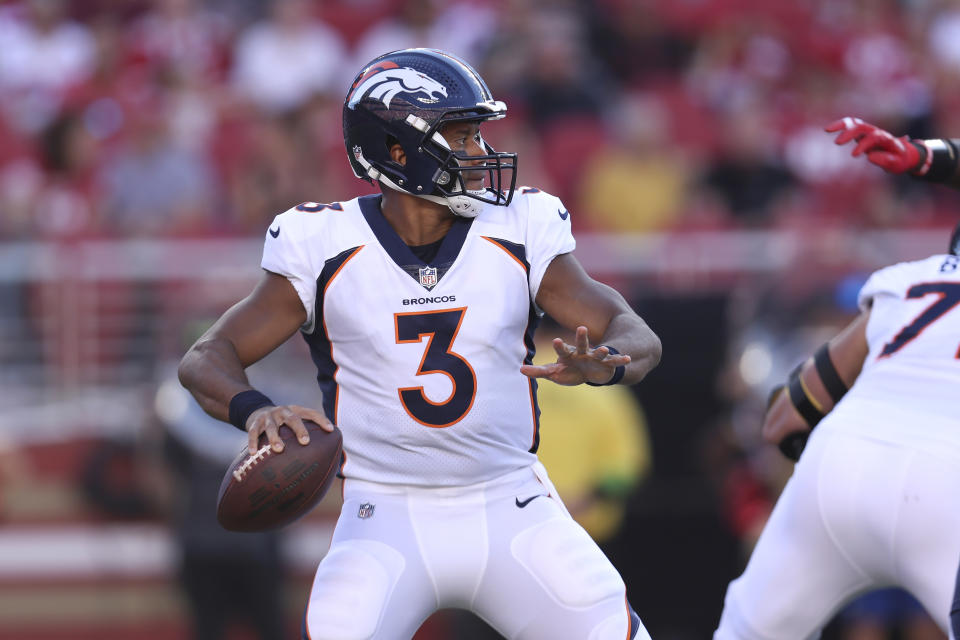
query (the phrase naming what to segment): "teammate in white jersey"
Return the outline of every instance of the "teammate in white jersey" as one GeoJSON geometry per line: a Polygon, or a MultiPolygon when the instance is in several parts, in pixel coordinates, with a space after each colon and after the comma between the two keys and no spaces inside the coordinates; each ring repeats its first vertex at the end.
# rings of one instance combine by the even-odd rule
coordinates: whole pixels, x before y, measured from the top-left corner
{"type": "MultiPolygon", "coordinates": [[[[829,124],[825,130],[836,134],[835,144],[843,145],[851,141],[855,143],[851,152],[854,157],[862,157],[889,173],[907,175],[927,182],[944,184],[960,190],[960,139],[913,139],[908,136],[897,137],[883,129],[856,117],[844,117],[829,124]]],[[[958,566],[954,595],[950,612],[952,638],[960,638],[960,568],[958,566]]],[[[957,227],[951,239],[950,247],[952,254],[960,253],[960,227],[957,227]]]]}
{"type": "Polygon", "coordinates": [[[344,504],[330,550],[317,570],[304,621],[304,637],[312,640],[407,639],[435,609],[450,607],[470,609],[508,638],[600,640],[649,637],[627,602],[624,581],[589,536],[569,516],[536,457],[539,436],[536,377],[567,385],[636,383],[660,361],[660,341],[616,291],[591,279],[574,258],[569,213],[558,199],[531,187],[515,189],[517,154],[495,152],[480,136],[480,123],[504,117],[507,106],[493,99],[481,77],[461,59],[438,51],[414,48],[380,56],[358,73],[344,104],[344,136],[349,159],[357,176],[379,184],[383,195],[329,203],[306,202],[277,217],[269,228],[262,263],[265,273],[256,290],[226,313],[183,357],[180,378],[209,413],[247,430],[252,451],[263,432],[280,452],[279,427],[284,424],[306,442],[302,418],[340,427],[344,437],[344,504]],[[324,394],[323,411],[297,406],[277,406],[248,383],[243,371],[299,330],[309,344],[324,394]],[[532,366],[534,328],[543,311],[577,333],[574,345],[555,339],[556,363],[532,366]]]}
{"type": "Polygon", "coordinates": [[[770,405],[763,428],[764,438],[799,460],[760,537],[743,574],[729,585],[715,640],[783,640],[813,638],[840,607],[861,593],[884,586],[900,586],[916,596],[941,628],[946,631],[960,547],[960,500],[960,421],[956,401],[960,376],[960,265],[954,237],[951,253],[891,266],[873,273],[859,294],[860,315],[791,374],[770,405]]]}

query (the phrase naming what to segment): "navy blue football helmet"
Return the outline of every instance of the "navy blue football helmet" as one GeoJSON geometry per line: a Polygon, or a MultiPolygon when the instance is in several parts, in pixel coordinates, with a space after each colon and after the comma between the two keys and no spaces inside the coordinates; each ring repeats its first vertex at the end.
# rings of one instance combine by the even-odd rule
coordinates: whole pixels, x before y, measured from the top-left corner
{"type": "Polygon", "coordinates": [[[511,202],[516,182],[517,153],[497,152],[483,141],[486,155],[468,156],[453,151],[438,130],[446,123],[461,121],[477,122],[504,118],[507,108],[503,102],[495,101],[484,81],[470,65],[455,56],[436,50],[419,48],[396,51],[380,56],[365,66],[352,83],[343,107],[343,133],[349,160],[356,176],[372,183],[377,181],[394,189],[446,205],[457,215],[474,218],[480,211],[482,203],[505,206],[511,202]],[[463,174],[468,171],[484,171],[488,177],[486,189],[468,191],[463,174]],[[402,165],[392,160],[389,152],[391,145],[399,143],[405,151],[406,162],[402,165]]]}

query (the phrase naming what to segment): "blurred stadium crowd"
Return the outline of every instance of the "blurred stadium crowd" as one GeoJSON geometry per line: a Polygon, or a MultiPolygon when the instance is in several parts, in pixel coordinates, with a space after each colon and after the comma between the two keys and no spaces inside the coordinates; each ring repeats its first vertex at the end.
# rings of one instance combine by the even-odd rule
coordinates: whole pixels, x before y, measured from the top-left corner
{"type": "MultiPolygon", "coordinates": [[[[136,472],[146,423],[163,421],[180,443],[149,443],[149,456],[190,477],[217,478],[220,468],[196,462],[198,432],[217,442],[219,466],[234,447],[185,407],[169,368],[202,326],[247,291],[257,274],[260,238],[274,215],[303,201],[347,199],[373,189],[352,176],[343,147],[339,112],[349,84],[365,62],[386,51],[413,46],[447,49],[470,60],[510,111],[506,119],[484,127],[484,136],[499,150],[519,152],[519,181],[559,195],[570,211],[588,269],[619,286],[665,342],[663,364],[634,390],[645,411],[654,468],[605,549],[627,578],[632,601],[655,638],[703,638],[716,623],[726,582],[735,576],[790,468],[773,448],[760,446],[758,431],[767,389],[848,319],[864,268],[940,251],[960,207],[957,193],[893,177],[837,148],[822,127],[841,116],[857,115],[897,133],[920,137],[960,135],[960,4],[947,0],[245,0],[14,0],[0,3],[0,381],[20,413],[0,409],[0,525],[0,614],[0,638],[173,637],[183,610],[155,591],[157,575],[169,582],[173,557],[149,535],[96,544],[75,523],[157,522],[177,491],[172,479],[136,472]],[[916,254],[881,235],[930,231],[916,254]],[[51,522],[70,533],[57,548],[30,526],[51,522]],[[46,553],[52,558],[92,557],[67,568],[34,563],[46,553]],[[38,442],[31,456],[11,455],[10,437],[38,442]],[[100,421],[81,438],[61,424],[100,421]],[[65,571],[81,590],[58,590],[65,571]],[[799,246],[783,241],[796,235],[816,240],[799,246]],[[110,593],[94,602],[90,582],[110,593]],[[22,420],[47,425],[26,433],[22,420]],[[851,255],[850,237],[867,243],[851,255]]],[[[314,392],[307,354],[297,344],[267,371],[273,385],[310,386],[276,392],[300,399],[314,392]]],[[[302,565],[285,610],[294,627],[317,551],[311,528],[286,555],[302,565]]],[[[173,536],[216,548],[215,529],[183,531],[186,513],[211,511],[207,503],[180,505],[173,536]]],[[[893,610],[875,603],[861,619],[893,610]]],[[[313,523],[330,528],[329,508],[313,523]]]]}
{"type": "Polygon", "coordinates": [[[338,110],[353,74],[379,52],[414,45],[448,49],[471,60],[512,113],[486,133],[497,146],[521,151],[521,182],[540,185],[564,198],[581,229],[644,231],[671,228],[774,227],[816,221],[858,226],[925,225],[938,220],[946,205],[940,192],[910,192],[832,148],[821,126],[843,114],[855,114],[914,137],[954,129],[960,92],[960,8],[946,0],[863,0],[772,3],[753,0],[534,2],[523,0],[343,0],[311,1],[141,0],[121,4],[99,0],[25,0],[0,6],[0,206],[1,238],[103,236],[259,234],[272,215],[308,198],[346,198],[358,189],[343,156],[338,110]]]}

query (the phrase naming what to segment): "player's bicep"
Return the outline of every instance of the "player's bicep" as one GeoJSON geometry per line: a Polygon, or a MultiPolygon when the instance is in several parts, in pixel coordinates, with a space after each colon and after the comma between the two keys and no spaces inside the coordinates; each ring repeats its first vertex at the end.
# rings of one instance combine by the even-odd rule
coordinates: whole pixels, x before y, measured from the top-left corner
{"type": "Polygon", "coordinates": [[[556,255],[544,273],[536,298],[537,305],[562,326],[572,330],[581,325],[586,326],[591,340],[598,340],[603,336],[611,319],[618,314],[632,311],[624,298],[616,290],[592,279],[571,253],[556,255]]]}
{"type": "Polygon", "coordinates": [[[862,312],[839,334],[829,341],[829,351],[831,359],[839,375],[849,388],[854,382],[858,376],[869,352],[869,347],[866,336],[866,329],[871,312],[867,310],[862,312]]]}
{"type": "MultiPolygon", "coordinates": [[[[866,339],[866,326],[869,319],[869,310],[863,312],[836,336],[829,341],[827,354],[837,374],[848,389],[858,377],[868,352],[868,345],[866,339]]],[[[779,443],[787,435],[794,432],[807,431],[811,428],[791,400],[789,392],[785,388],[777,394],[765,416],[762,431],[764,438],[770,443],[779,443]]],[[[834,402],[811,357],[802,364],[799,374],[802,389],[818,412],[823,415],[833,409],[834,402]]]]}
{"type": "MultiPolygon", "coordinates": [[[[830,361],[846,388],[852,386],[860,372],[869,350],[866,338],[866,326],[869,319],[870,311],[863,311],[838,334],[828,342],[828,352],[830,361]]],[[[812,396],[824,409],[824,414],[833,408],[834,402],[813,362],[810,358],[803,366],[800,377],[812,396]]]]}
{"type": "Polygon", "coordinates": [[[225,340],[233,346],[241,363],[245,367],[259,360],[279,346],[295,333],[307,320],[306,312],[294,287],[286,277],[265,270],[259,283],[249,295],[229,309],[200,340],[225,340]]]}

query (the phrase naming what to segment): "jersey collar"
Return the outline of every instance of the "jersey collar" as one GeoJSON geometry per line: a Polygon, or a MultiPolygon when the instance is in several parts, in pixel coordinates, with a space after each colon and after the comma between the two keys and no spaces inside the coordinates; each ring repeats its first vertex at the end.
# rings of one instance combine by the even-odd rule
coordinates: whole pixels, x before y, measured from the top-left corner
{"type": "Polygon", "coordinates": [[[455,217],[453,224],[443,239],[439,250],[433,260],[428,264],[420,260],[404,242],[383,216],[381,209],[382,196],[374,194],[358,198],[358,203],[363,216],[379,243],[395,263],[416,281],[421,282],[420,271],[422,267],[433,267],[437,269],[437,283],[455,261],[461,250],[475,218],[455,217]]]}

